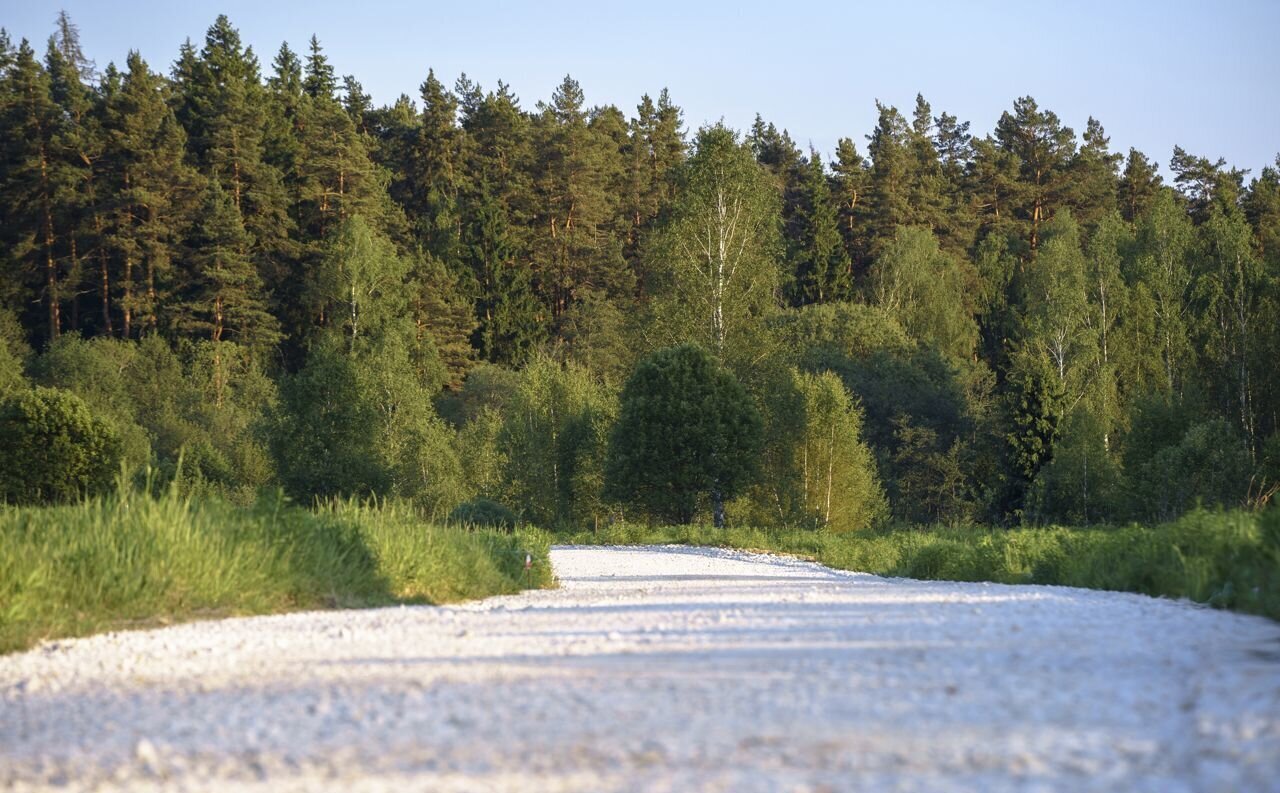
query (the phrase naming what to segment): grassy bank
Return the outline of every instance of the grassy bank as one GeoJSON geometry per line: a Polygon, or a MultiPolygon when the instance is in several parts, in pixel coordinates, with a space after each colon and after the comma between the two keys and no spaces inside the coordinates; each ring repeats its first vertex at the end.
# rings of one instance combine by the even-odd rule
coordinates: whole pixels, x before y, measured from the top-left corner
{"type": "Polygon", "coordinates": [[[246,509],[212,499],[191,498],[172,489],[156,497],[124,490],[75,505],[35,508],[0,507],[0,653],[20,650],[47,639],[210,616],[254,614],[317,608],[366,607],[404,602],[441,603],[510,592],[551,583],[547,535],[531,530],[511,534],[428,525],[406,506],[334,502],[310,511],[271,498],[246,509]],[[530,576],[523,571],[525,551],[536,560],[530,576]]]}
{"type": "Polygon", "coordinates": [[[738,528],[618,526],[556,538],[558,542],[617,544],[679,543],[771,551],[805,556],[835,568],[922,579],[1063,585],[1188,599],[1221,607],[1280,619],[1280,508],[1261,515],[1243,512],[1194,512],[1174,522],[1155,526],[996,529],[971,527],[890,530],[862,533],[834,534],[817,531],[738,528]]]}

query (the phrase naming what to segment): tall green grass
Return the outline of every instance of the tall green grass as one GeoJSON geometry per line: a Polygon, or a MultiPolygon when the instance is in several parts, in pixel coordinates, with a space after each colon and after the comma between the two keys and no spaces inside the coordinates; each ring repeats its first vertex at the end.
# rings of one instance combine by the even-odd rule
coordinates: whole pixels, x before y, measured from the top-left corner
{"type": "Polygon", "coordinates": [[[375,606],[402,602],[441,603],[550,585],[553,580],[548,560],[549,536],[532,529],[510,533],[428,525],[408,505],[333,501],[308,511],[275,497],[243,509],[215,499],[188,497],[173,486],[155,496],[122,486],[114,494],[64,506],[25,508],[0,506],[0,653],[20,650],[46,639],[209,616],[253,614],[303,609],[375,606]],[[526,552],[536,561],[531,572],[523,571],[526,552]]]}
{"type": "Polygon", "coordinates": [[[653,528],[635,525],[621,525],[560,537],[559,541],[589,544],[638,544],[673,543],[780,552],[809,558],[834,568],[921,579],[1062,585],[1188,599],[1218,607],[1280,618],[1280,507],[1265,513],[1195,511],[1174,522],[1153,526],[1068,528],[1064,527],[1001,529],[970,527],[900,528],[873,532],[838,534],[800,529],[714,528],[695,526],[653,528]]]}

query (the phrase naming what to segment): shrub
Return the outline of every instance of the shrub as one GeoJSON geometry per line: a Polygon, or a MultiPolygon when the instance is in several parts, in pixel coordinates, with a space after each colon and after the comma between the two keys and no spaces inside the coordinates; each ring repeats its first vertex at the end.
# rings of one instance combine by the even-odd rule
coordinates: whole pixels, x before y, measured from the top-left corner
{"type": "Polygon", "coordinates": [[[605,477],[607,497],[636,505],[657,516],[683,525],[693,521],[702,497],[710,497],[717,526],[723,526],[723,503],[750,484],[758,467],[763,431],[762,419],[750,397],[735,378],[702,349],[690,344],[658,351],[639,365],[622,392],[620,416],[609,442],[605,477]]]}
{"type": "Polygon", "coordinates": [[[94,416],[83,401],[71,393],[57,389],[39,387],[14,398],[0,411],[0,447],[5,450],[0,462],[0,493],[6,501],[25,504],[71,501],[83,495],[101,492],[108,487],[120,462],[121,446],[118,434],[110,424],[94,416]]]}

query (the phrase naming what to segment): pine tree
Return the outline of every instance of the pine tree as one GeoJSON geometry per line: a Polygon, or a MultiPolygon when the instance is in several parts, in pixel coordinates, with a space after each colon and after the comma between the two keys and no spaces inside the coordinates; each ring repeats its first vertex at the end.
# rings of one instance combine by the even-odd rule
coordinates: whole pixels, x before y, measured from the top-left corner
{"type": "Polygon", "coordinates": [[[366,94],[360,82],[351,75],[345,75],[343,79],[343,93],[342,104],[356,128],[363,135],[369,135],[369,129],[366,122],[366,118],[372,109],[372,99],[370,95],[366,94]]]}
{"type": "Polygon", "coordinates": [[[478,286],[478,347],[489,362],[518,365],[527,360],[545,338],[547,309],[535,295],[531,270],[517,257],[507,220],[508,214],[497,197],[489,195],[470,207],[466,238],[468,255],[478,286]]]}
{"type": "Polygon", "coordinates": [[[1187,200],[1192,218],[1198,225],[1208,220],[1214,207],[1224,211],[1237,206],[1243,191],[1243,179],[1246,172],[1235,168],[1227,168],[1225,159],[1221,158],[1215,161],[1188,153],[1180,146],[1175,146],[1170,165],[1178,189],[1187,200]]]}
{"type": "Polygon", "coordinates": [[[560,317],[584,290],[600,291],[610,295],[628,295],[634,287],[622,257],[621,244],[614,244],[608,233],[609,223],[619,217],[616,194],[610,190],[610,176],[620,170],[617,163],[623,156],[617,141],[592,126],[581,87],[567,75],[548,103],[540,105],[536,131],[539,171],[535,179],[536,208],[533,250],[539,288],[554,318],[560,317]]]}
{"type": "Polygon", "coordinates": [[[470,144],[466,149],[467,188],[464,197],[463,257],[474,286],[478,327],[473,339],[487,361],[516,365],[525,361],[546,337],[549,313],[535,292],[529,237],[537,204],[532,181],[533,145],[530,120],[507,85],[499,83],[497,90],[484,94],[474,85],[464,92],[462,124],[470,144]]]}
{"type": "Polygon", "coordinates": [[[421,360],[426,353],[421,352],[430,347],[430,356],[437,356],[446,369],[445,385],[455,390],[461,386],[466,373],[475,362],[475,350],[470,342],[478,324],[475,317],[473,302],[463,289],[459,278],[448,270],[442,262],[424,253],[416,257],[411,265],[409,278],[410,300],[409,310],[414,322],[413,350],[415,360],[421,360]]]}
{"type": "Polygon", "coordinates": [[[1013,112],[1004,112],[996,125],[995,138],[1001,148],[1015,157],[1020,172],[1014,197],[1016,215],[1025,225],[1027,242],[1032,252],[1038,248],[1041,227],[1063,202],[1063,193],[1070,185],[1069,165],[1076,150],[1073,130],[1063,126],[1054,112],[1040,109],[1032,97],[1022,97],[1015,101],[1013,112]]]}
{"type": "Polygon", "coordinates": [[[921,94],[917,94],[909,138],[910,159],[909,224],[928,228],[944,240],[950,238],[950,221],[946,199],[946,184],[932,133],[934,126],[931,107],[921,94]]]}
{"type": "Polygon", "coordinates": [[[944,112],[934,119],[933,145],[937,155],[942,185],[945,224],[944,247],[960,255],[966,254],[973,244],[977,231],[977,220],[969,191],[969,176],[974,160],[973,138],[969,132],[970,122],[959,122],[957,117],[944,112]]]}
{"type": "Polygon", "coordinates": [[[1117,204],[1118,179],[1117,168],[1122,156],[1109,151],[1109,140],[1101,124],[1090,116],[1083,138],[1083,144],[1068,167],[1070,172],[1067,200],[1072,209],[1073,215],[1085,228],[1091,228],[1115,211],[1117,204]]]}
{"type": "Polygon", "coordinates": [[[57,338],[63,327],[64,265],[61,259],[62,229],[57,226],[57,197],[69,188],[61,183],[66,174],[55,162],[55,148],[61,114],[52,96],[49,75],[37,60],[30,45],[23,39],[14,55],[12,64],[6,72],[4,93],[7,98],[2,126],[7,141],[3,171],[5,177],[3,188],[6,247],[15,279],[23,281],[38,298],[30,302],[43,305],[43,322],[29,321],[30,326],[43,325],[43,338],[47,342],[57,338]]]}
{"type": "Polygon", "coordinates": [[[461,159],[463,134],[457,125],[458,99],[430,72],[421,87],[423,106],[413,162],[413,199],[407,209],[414,227],[428,252],[452,268],[458,264],[460,239],[459,195],[463,180],[461,159]]]}
{"type": "Polygon", "coordinates": [[[910,203],[911,175],[910,128],[896,108],[877,102],[878,120],[876,128],[869,137],[868,152],[872,162],[868,182],[868,203],[867,222],[870,250],[875,253],[892,239],[898,227],[911,224],[912,214],[910,203]]]}
{"type": "Polygon", "coordinates": [[[291,225],[280,172],[264,159],[264,140],[267,124],[268,95],[260,79],[258,61],[251,48],[243,47],[238,33],[225,15],[219,17],[206,33],[205,45],[197,58],[185,47],[176,68],[176,116],[187,132],[190,155],[204,176],[216,179],[241,216],[252,242],[249,254],[270,287],[283,283],[291,276],[287,263],[291,250],[291,225]]]}
{"type": "Polygon", "coordinates": [[[59,15],[54,36],[50,38],[45,61],[46,70],[49,76],[51,96],[59,109],[50,148],[51,183],[56,187],[53,198],[55,219],[53,224],[60,230],[64,286],[70,303],[69,325],[72,330],[82,330],[80,295],[92,289],[87,282],[87,255],[99,242],[93,219],[97,211],[95,172],[103,145],[98,116],[100,98],[87,83],[96,79],[93,63],[82,52],[77,29],[64,10],[59,15]]]}
{"type": "Polygon", "coordinates": [[[1163,181],[1155,165],[1141,152],[1131,147],[1119,185],[1119,202],[1121,211],[1125,220],[1132,223],[1145,214],[1162,186],[1163,181]]]}
{"type": "MultiPolygon", "coordinates": [[[[981,139],[972,139],[973,160],[966,181],[971,206],[988,234],[1008,239],[1014,236],[1017,229],[1016,209],[1020,190],[1019,183],[1019,161],[1014,153],[1005,149],[991,136],[981,139]]],[[[1016,235],[1021,245],[1026,246],[1021,235],[1016,235]]]]}
{"type": "Polygon", "coordinates": [[[655,175],[655,183],[661,186],[660,195],[662,205],[668,204],[674,196],[675,188],[675,170],[685,160],[687,152],[687,144],[682,117],[682,110],[672,102],[668,89],[663,88],[659,95],[656,110],[656,117],[649,135],[649,146],[651,153],[651,168],[655,175]]]}
{"type": "Polygon", "coordinates": [[[104,201],[103,264],[102,275],[104,292],[113,279],[120,294],[121,336],[157,330],[173,289],[180,287],[171,274],[173,258],[194,200],[196,178],[184,162],[186,136],[165,101],[162,78],[152,73],[136,51],[128,55],[128,70],[118,88],[107,97],[103,124],[106,137],[105,166],[109,198],[104,201]]]}
{"type": "Polygon", "coordinates": [[[840,231],[847,255],[851,263],[850,283],[854,281],[854,273],[863,271],[864,267],[860,266],[866,257],[867,243],[863,230],[863,219],[866,213],[866,197],[868,177],[868,167],[851,139],[843,138],[838,141],[835,161],[832,167],[834,174],[833,194],[838,203],[840,231]]]}
{"type": "Polygon", "coordinates": [[[646,280],[639,245],[642,233],[647,231],[663,207],[672,199],[674,169],[683,159],[685,149],[680,109],[671,104],[667,89],[662,90],[657,105],[646,93],[637,107],[637,116],[630,121],[629,137],[625,147],[627,158],[625,194],[625,211],[631,225],[627,232],[624,254],[637,274],[637,284],[642,290],[646,280]]]}

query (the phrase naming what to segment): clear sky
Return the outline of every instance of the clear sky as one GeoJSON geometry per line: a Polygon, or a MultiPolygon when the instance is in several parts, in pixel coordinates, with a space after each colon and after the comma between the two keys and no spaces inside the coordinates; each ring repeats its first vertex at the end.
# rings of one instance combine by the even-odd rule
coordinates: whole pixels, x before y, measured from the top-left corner
{"type": "Polygon", "coordinates": [[[829,154],[840,137],[852,136],[862,149],[875,121],[874,100],[897,105],[908,117],[918,91],[932,103],[935,116],[945,109],[985,135],[1017,96],[1030,94],[1080,133],[1090,114],[1102,121],[1117,152],[1135,146],[1167,167],[1174,145],[1257,172],[1280,152],[1280,0],[1030,3],[937,1],[806,3],[648,0],[623,4],[569,0],[531,2],[322,0],[305,3],[229,0],[217,4],[176,0],[0,0],[0,23],[15,40],[27,36],[42,50],[60,7],[78,24],[86,52],[102,67],[137,48],[155,69],[167,72],[184,38],[199,42],[217,13],[226,13],[267,69],[282,40],[300,52],[315,32],[339,75],[353,73],[379,105],[405,93],[415,97],[429,66],[449,85],[462,71],[488,89],[500,78],[511,85],[527,109],[546,99],[567,72],[580,81],[590,104],[615,104],[631,115],[640,96],[668,87],[691,129],[717,119],[745,129],[757,113],[789,130],[798,143],[829,154]]]}

